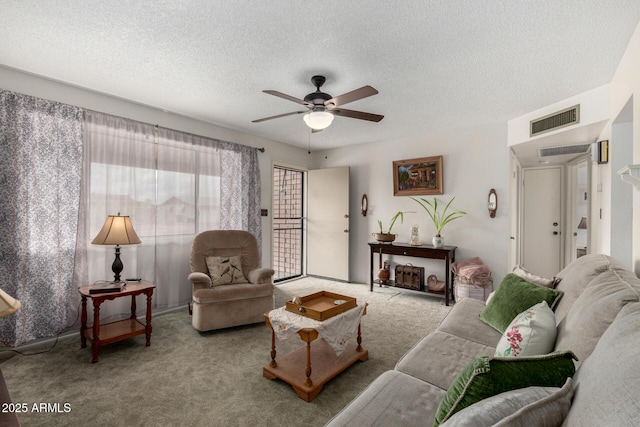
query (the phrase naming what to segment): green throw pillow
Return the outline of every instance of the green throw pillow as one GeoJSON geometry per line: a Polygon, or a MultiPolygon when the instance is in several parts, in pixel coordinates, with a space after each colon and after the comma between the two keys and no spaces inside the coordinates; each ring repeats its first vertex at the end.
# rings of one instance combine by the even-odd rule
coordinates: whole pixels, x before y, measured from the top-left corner
{"type": "Polygon", "coordinates": [[[514,318],[520,313],[545,300],[549,306],[553,311],[564,293],[561,291],[547,288],[530,283],[513,273],[508,273],[503,280],[488,303],[479,316],[481,320],[503,334],[506,329],[514,318]]]}
{"type": "Polygon", "coordinates": [[[477,357],[462,370],[453,381],[439,405],[433,426],[437,427],[457,412],[469,406],[486,398],[508,391],[532,386],[551,387],[562,387],[568,378],[573,376],[575,372],[575,367],[573,359],[577,359],[571,351],[558,351],[545,355],[514,358],[510,357],[497,357],[481,356],[477,357]]]}

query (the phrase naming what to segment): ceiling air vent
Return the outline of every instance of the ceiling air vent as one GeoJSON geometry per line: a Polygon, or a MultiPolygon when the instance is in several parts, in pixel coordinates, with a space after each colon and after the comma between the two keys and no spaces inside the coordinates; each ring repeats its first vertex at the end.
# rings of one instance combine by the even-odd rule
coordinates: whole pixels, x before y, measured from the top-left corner
{"type": "Polygon", "coordinates": [[[571,107],[531,121],[530,124],[530,137],[571,125],[579,123],[580,117],[580,105],[576,105],[571,107]]]}
{"type": "Polygon", "coordinates": [[[584,154],[588,153],[590,148],[591,144],[580,144],[582,145],[559,146],[555,147],[539,148],[538,151],[539,157],[546,157],[559,155],[578,154],[584,154]]]}

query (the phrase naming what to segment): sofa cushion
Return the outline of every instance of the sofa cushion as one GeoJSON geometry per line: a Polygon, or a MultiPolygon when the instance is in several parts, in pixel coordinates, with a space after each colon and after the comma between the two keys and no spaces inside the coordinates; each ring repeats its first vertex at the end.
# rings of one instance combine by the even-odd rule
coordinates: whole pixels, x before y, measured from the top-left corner
{"type": "Polygon", "coordinates": [[[457,302],[441,322],[437,330],[451,334],[470,341],[494,348],[501,337],[501,333],[497,331],[492,327],[480,320],[479,315],[485,307],[485,302],[471,298],[467,298],[457,302]]]}
{"type": "Polygon", "coordinates": [[[591,281],[596,276],[606,271],[612,262],[611,258],[605,255],[595,254],[588,254],[577,259],[569,264],[555,276],[562,280],[556,285],[556,289],[564,292],[562,299],[554,310],[556,317],[556,322],[559,323],[565,316],[575,301],[580,295],[584,289],[591,281]]]}
{"type": "Polygon", "coordinates": [[[573,393],[572,379],[568,378],[562,388],[552,387],[528,387],[505,392],[478,402],[458,412],[440,426],[445,427],[464,427],[468,426],[481,427],[499,426],[520,427],[539,426],[543,427],[560,426],[570,410],[573,393]]]}
{"type": "Polygon", "coordinates": [[[564,425],[577,426],[626,426],[637,425],[640,414],[640,402],[637,397],[640,378],[640,303],[630,303],[623,308],[609,327],[603,334],[594,350],[577,371],[573,379],[575,392],[571,410],[564,425]]]}
{"type": "Polygon", "coordinates": [[[475,358],[480,355],[493,354],[494,348],[458,337],[441,331],[434,331],[421,340],[397,362],[395,369],[444,389],[448,388],[458,373],[475,358]]]}
{"type": "Polygon", "coordinates": [[[476,358],[463,369],[454,380],[438,407],[433,425],[436,427],[445,421],[455,413],[483,399],[508,391],[531,386],[560,387],[564,385],[567,378],[573,376],[575,369],[573,362],[574,355],[570,352],[556,352],[545,355],[514,358],[491,358],[487,356],[481,356],[476,358]]]}
{"type": "Polygon", "coordinates": [[[526,310],[521,313],[509,324],[497,346],[494,356],[514,357],[540,355],[549,353],[553,349],[556,339],[557,332],[554,312],[549,307],[546,300],[526,310]]]}
{"type": "Polygon", "coordinates": [[[269,283],[261,284],[239,283],[232,286],[218,286],[210,288],[198,289],[193,292],[193,302],[201,304],[219,303],[223,302],[244,299],[259,298],[273,295],[273,284],[269,283]]]}
{"type": "Polygon", "coordinates": [[[206,257],[206,261],[209,274],[212,280],[211,286],[216,286],[228,284],[242,283],[246,283],[247,281],[242,272],[242,268],[240,256],[212,256],[206,257]]]}
{"type": "Polygon", "coordinates": [[[325,425],[333,427],[342,426],[378,426],[382,427],[391,426],[423,426],[434,418],[435,413],[438,403],[446,392],[441,389],[398,371],[386,371],[375,379],[362,393],[325,425]]]}
{"type": "Polygon", "coordinates": [[[540,302],[546,301],[550,308],[553,309],[564,294],[560,291],[532,284],[512,273],[508,273],[505,277],[489,302],[485,307],[480,314],[480,319],[500,332],[503,333],[511,322],[518,314],[540,302]]]}
{"type": "Polygon", "coordinates": [[[568,313],[558,326],[558,334],[555,346],[555,350],[572,350],[578,358],[577,367],[592,353],[601,336],[613,321],[623,306],[630,302],[636,302],[640,300],[640,280],[634,274],[629,271],[614,267],[595,277],[576,300],[568,313]]]}

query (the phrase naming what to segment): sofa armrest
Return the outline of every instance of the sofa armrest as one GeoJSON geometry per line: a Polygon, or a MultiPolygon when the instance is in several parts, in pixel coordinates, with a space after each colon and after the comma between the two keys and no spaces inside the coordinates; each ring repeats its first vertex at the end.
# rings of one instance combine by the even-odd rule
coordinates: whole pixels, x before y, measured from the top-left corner
{"type": "Polygon", "coordinates": [[[201,272],[193,272],[189,274],[188,279],[192,282],[193,286],[193,291],[203,288],[207,288],[211,287],[212,282],[210,277],[206,274],[201,272]]]}
{"type": "Polygon", "coordinates": [[[257,284],[272,283],[272,278],[275,272],[272,268],[259,268],[252,270],[249,274],[248,281],[253,284],[257,284]]]}

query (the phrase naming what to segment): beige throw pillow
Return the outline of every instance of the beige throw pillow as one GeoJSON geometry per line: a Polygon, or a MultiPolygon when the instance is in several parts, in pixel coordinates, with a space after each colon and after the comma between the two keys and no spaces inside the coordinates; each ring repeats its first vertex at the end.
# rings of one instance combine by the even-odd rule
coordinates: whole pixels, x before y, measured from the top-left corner
{"type": "Polygon", "coordinates": [[[531,283],[541,286],[554,289],[560,279],[555,277],[551,279],[545,278],[534,274],[530,272],[523,267],[518,265],[513,269],[512,273],[518,276],[531,283]]]}
{"type": "Polygon", "coordinates": [[[562,388],[534,386],[505,392],[483,400],[464,409],[455,414],[440,427],[451,427],[472,426],[476,427],[493,426],[507,426],[511,427],[518,426],[560,426],[570,410],[573,393],[572,378],[567,378],[566,382],[562,388]]]}
{"type": "Polygon", "coordinates": [[[239,283],[244,283],[246,280],[242,272],[241,264],[239,256],[223,257],[212,256],[206,258],[207,265],[212,282],[212,287],[221,285],[239,283]]]}

